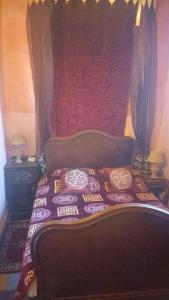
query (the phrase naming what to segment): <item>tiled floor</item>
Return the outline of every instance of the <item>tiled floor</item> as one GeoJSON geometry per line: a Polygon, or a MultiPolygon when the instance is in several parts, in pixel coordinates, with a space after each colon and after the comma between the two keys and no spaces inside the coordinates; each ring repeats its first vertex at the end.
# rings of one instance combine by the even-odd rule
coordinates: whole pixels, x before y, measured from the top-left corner
{"type": "Polygon", "coordinates": [[[20,274],[21,273],[10,273],[8,274],[0,274],[0,300],[13,300],[14,292],[17,286],[19,280],[20,274]]]}
{"type": "Polygon", "coordinates": [[[13,300],[14,296],[14,291],[3,291],[5,292],[0,292],[0,300],[13,300]]]}

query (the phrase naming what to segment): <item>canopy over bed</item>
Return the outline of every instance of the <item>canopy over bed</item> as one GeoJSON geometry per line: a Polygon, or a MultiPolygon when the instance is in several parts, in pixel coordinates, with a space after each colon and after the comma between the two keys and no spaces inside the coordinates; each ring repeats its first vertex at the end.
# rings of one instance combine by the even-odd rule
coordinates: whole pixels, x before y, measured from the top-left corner
{"type": "Polygon", "coordinates": [[[152,132],[155,107],[156,65],[156,0],[81,0],[77,1],[67,0],[27,0],[28,6],[28,33],[35,91],[37,129],[36,133],[37,153],[43,152],[46,139],[52,136],[65,137],[87,129],[94,129],[101,130],[120,137],[124,133],[128,102],[129,98],[131,102],[131,109],[132,123],[139,151],[144,155],[148,155],[152,132]],[[133,26],[136,20],[136,27],[133,26]]]}

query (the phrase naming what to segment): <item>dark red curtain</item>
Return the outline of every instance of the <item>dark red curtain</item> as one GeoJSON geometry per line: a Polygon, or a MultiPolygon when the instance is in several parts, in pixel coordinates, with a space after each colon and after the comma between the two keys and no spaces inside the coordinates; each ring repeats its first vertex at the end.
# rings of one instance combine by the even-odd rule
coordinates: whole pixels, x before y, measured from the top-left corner
{"type": "Polygon", "coordinates": [[[132,53],[132,46],[133,26],[135,18],[135,12],[133,3],[126,5],[123,0],[117,1],[111,6],[107,0],[103,0],[98,5],[95,0],[88,0],[85,5],[80,0],[74,0],[66,4],[63,0],[59,0],[55,6],[52,16],[52,34],[53,46],[54,68],[54,93],[51,114],[53,135],[60,136],[66,136],[76,133],[81,130],[89,129],[98,129],[114,135],[123,135],[124,131],[127,107],[128,103],[132,53]]]}
{"type": "Polygon", "coordinates": [[[34,4],[28,9],[27,14],[27,32],[32,70],[35,98],[36,122],[36,153],[39,154],[43,151],[44,145],[46,141],[51,135],[51,122],[50,118],[51,106],[53,95],[53,60],[52,45],[51,36],[50,17],[53,11],[54,7],[54,2],[49,0],[44,3],[34,4]]]}

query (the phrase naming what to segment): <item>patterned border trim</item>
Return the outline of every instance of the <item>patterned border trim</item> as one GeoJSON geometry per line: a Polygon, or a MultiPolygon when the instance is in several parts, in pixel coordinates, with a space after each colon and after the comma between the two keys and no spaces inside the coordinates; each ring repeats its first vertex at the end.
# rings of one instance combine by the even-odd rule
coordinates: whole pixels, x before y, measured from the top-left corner
{"type": "MultiPolygon", "coordinates": [[[[146,5],[150,8],[153,6],[154,10],[156,10],[156,0],[125,0],[123,1],[127,4],[131,2],[133,2],[134,5],[139,4],[143,7],[146,5]]],[[[27,0],[29,6],[30,4],[30,7],[33,3],[37,4],[39,3],[43,3],[47,0],[27,0]]],[[[111,5],[112,5],[118,0],[107,0],[110,4],[111,5]]],[[[87,0],[81,0],[85,5],[86,1],[87,0]]],[[[67,3],[73,0],[65,0],[66,2],[67,3]]],[[[100,1],[101,0],[96,0],[96,3],[99,3],[100,1]]],[[[56,3],[59,1],[57,0],[52,0],[56,3]]]]}

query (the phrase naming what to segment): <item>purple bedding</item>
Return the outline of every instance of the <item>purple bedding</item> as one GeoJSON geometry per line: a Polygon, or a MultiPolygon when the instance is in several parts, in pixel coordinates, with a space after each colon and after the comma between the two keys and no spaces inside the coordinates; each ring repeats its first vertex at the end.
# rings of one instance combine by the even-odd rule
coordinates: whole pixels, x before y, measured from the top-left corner
{"type": "Polygon", "coordinates": [[[32,236],[39,226],[50,220],[57,220],[63,222],[72,222],[103,210],[114,205],[122,205],[128,203],[146,203],[161,207],[165,209],[167,208],[159,202],[155,195],[151,193],[143,178],[132,174],[128,168],[124,168],[108,169],[104,168],[102,169],[57,169],[53,174],[43,176],[39,181],[33,208],[23,259],[23,269],[17,291],[16,292],[15,299],[20,300],[25,296],[35,276],[35,272],[30,253],[30,245],[32,236]]]}

